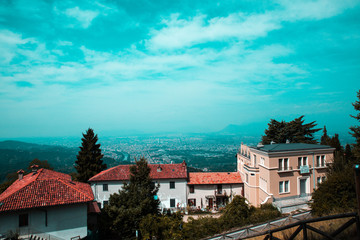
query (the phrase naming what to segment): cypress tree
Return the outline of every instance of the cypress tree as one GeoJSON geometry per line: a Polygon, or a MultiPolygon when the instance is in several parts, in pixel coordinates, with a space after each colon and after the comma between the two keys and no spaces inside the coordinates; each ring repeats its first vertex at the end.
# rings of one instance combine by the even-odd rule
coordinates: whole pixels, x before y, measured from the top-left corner
{"type": "Polygon", "coordinates": [[[107,168],[106,164],[103,164],[102,158],[104,154],[101,154],[100,144],[97,143],[98,139],[97,135],[95,135],[93,129],[89,128],[83,136],[82,141],[82,145],[79,152],[77,156],[77,160],[75,163],[75,168],[77,171],[77,180],[83,182],[87,182],[89,178],[90,178],[103,170],[107,168]]]}
{"type": "Polygon", "coordinates": [[[323,145],[328,145],[330,141],[330,137],[328,136],[326,126],[324,126],[323,133],[322,137],[321,135],[320,144],[323,145]]]}

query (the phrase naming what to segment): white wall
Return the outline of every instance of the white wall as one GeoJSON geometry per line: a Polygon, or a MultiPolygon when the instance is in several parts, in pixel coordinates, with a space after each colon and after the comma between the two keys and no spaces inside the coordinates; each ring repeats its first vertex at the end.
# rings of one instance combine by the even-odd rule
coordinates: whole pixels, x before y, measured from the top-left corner
{"type": "MultiPolygon", "coordinates": [[[[158,193],[159,200],[161,201],[160,208],[170,208],[170,199],[175,199],[175,207],[179,202],[179,207],[186,207],[187,200],[186,195],[186,186],[187,182],[186,179],[166,179],[162,180],[153,180],[156,184],[159,183],[160,187],[158,193]],[[170,189],[170,181],[175,182],[175,189],[170,189]]],[[[103,202],[109,200],[111,194],[116,193],[121,190],[123,185],[123,181],[104,181],[102,182],[92,182],[91,185],[94,195],[96,201],[101,203],[101,207],[103,208],[103,202]],[[108,191],[103,191],[103,184],[108,184],[108,191]]]]}
{"type": "MultiPolygon", "coordinates": [[[[190,193],[190,191],[189,184],[187,189],[188,195],[187,199],[196,199],[196,207],[201,207],[201,199],[203,204],[203,208],[207,207],[208,203],[206,196],[215,196],[215,191],[216,189],[217,191],[217,184],[202,184],[198,185],[193,185],[194,187],[194,193],[190,193]]],[[[229,202],[232,202],[231,201],[235,195],[241,195],[243,186],[243,184],[222,184],[222,191],[225,191],[227,196],[229,196],[229,202]]],[[[216,201],[216,197],[215,197],[214,202],[214,207],[216,201]]]]}
{"type": "Polygon", "coordinates": [[[39,236],[47,237],[53,239],[69,239],[76,236],[84,237],[87,236],[87,203],[82,204],[67,205],[44,208],[43,210],[37,209],[32,209],[20,211],[4,213],[0,213],[0,233],[5,234],[10,230],[18,232],[23,235],[35,233],[39,236]],[[28,213],[28,226],[19,228],[19,214],[28,213]],[[47,227],[45,224],[45,209],[47,212],[47,227]]]}

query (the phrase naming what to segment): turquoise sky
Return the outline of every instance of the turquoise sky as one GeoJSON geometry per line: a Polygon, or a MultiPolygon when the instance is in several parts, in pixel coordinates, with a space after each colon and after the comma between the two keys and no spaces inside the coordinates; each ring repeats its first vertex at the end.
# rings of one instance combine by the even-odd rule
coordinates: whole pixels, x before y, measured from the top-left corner
{"type": "Polygon", "coordinates": [[[0,137],[77,136],[91,126],[96,132],[105,134],[137,131],[146,133],[165,132],[200,132],[217,131],[230,124],[244,125],[263,122],[265,127],[270,118],[289,120],[304,114],[306,121],[317,121],[320,127],[326,124],[329,132],[347,132],[349,126],[357,123],[348,116],[355,113],[351,104],[356,100],[356,93],[360,88],[360,0],[310,1],[224,1],[171,1],[133,1],[72,1],[2,0],[0,6],[0,137]]]}

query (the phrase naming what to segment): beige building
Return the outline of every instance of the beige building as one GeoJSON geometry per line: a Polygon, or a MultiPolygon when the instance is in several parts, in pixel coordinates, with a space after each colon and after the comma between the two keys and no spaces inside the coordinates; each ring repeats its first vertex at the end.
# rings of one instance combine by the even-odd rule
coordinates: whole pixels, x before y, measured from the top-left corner
{"type": "Polygon", "coordinates": [[[245,197],[251,205],[258,206],[265,203],[272,203],[276,206],[283,212],[289,212],[301,208],[306,208],[308,202],[311,198],[311,193],[317,188],[318,184],[324,181],[327,165],[333,161],[333,153],[335,149],[328,146],[315,144],[293,143],[280,144],[260,145],[254,147],[250,147],[242,144],[237,155],[237,166],[244,183],[245,197]]]}

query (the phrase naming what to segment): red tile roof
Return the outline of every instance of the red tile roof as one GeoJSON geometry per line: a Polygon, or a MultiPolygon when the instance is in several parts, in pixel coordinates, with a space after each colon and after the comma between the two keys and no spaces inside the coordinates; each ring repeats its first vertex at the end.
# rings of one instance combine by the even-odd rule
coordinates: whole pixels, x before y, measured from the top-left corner
{"type": "Polygon", "coordinates": [[[228,184],[243,183],[243,182],[239,173],[237,172],[190,172],[189,175],[189,180],[188,185],[207,184],[228,184]]]}
{"type": "MultiPolygon", "coordinates": [[[[187,178],[187,170],[186,163],[184,162],[180,164],[147,164],[150,168],[150,177],[153,179],[183,179],[187,178]]],[[[124,181],[130,179],[130,165],[120,165],[103,171],[88,180],[91,182],[98,181],[124,181]]]]}
{"type": "Polygon", "coordinates": [[[49,206],[78,203],[83,203],[93,201],[94,197],[91,188],[89,184],[72,181],[70,175],[45,169],[40,169],[35,173],[31,173],[24,176],[22,180],[17,180],[0,195],[0,212],[5,211],[24,209],[49,206]]]}

